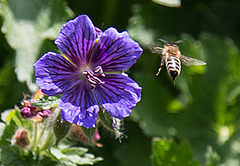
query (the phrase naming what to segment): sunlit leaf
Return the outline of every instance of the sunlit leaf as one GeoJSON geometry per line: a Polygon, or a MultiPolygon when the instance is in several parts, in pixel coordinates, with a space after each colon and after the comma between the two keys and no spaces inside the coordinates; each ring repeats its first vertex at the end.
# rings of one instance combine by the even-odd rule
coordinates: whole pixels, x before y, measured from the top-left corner
{"type": "MultiPolygon", "coordinates": [[[[65,161],[72,162],[73,164],[84,165],[88,164],[92,165],[97,162],[102,160],[103,159],[99,157],[95,158],[95,156],[91,154],[86,153],[82,155],[80,155],[77,153],[72,153],[71,148],[67,151],[65,150],[62,151],[61,149],[57,148],[51,148],[51,154],[55,156],[58,160],[65,163],[65,161]]],[[[73,149],[76,150],[76,148],[73,149]]]]}
{"type": "Polygon", "coordinates": [[[220,162],[220,156],[214,151],[213,150],[211,146],[210,145],[207,149],[206,158],[206,165],[209,166],[218,166],[220,162]]]}
{"type": "Polygon", "coordinates": [[[187,166],[197,166],[199,165],[198,162],[193,160],[193,152],[190,148],[190,146],[189,144],[185,142],[180,144],[181,145],[177,145],[175,141],[166,139],[166,138],[160,139],[162,138],[154,138],[152,142],[152,160],[153,166],[164,166],[169,165],[174,166],[178,166],[182,165],[187,166]]]}
{"type": "Polygon", "coordinates": [[[68,154],[75,154],[82,155],[88,151],[86,148],[76,147],[72,147],[74,148],[67,148],[60,150],[63,152],[61,153],[68,154]]]}
{"type": "Polygon", "coordinates": [[[2,30],[6,37],[8,42],[12,48],[16,50],[16,71],[19,81],[26,82],[31,90],[35,90],[37,89],[36,85],[32,81],[34,71],[32,66],[39,56],[44,39],[54,39],[57,35],[62,25],[66,20],[70,18],[70,10],[64,6],[61,0],[42,0],[44,1],[32,0],[31,1],[25,0],[18,1],[12,0],[3,0],[1,4],[1,13],[4,20],[2,30]]]}
{"type": "Polygon", "coordinates": [[[44,109],[44,110],[49,109],[53,107],[57,107],[58,105],[59,100],[60,96],[53,96],[41,95],[37,100],[32,103],[31,104],[31,105],[44,109]]]}
{"type": "Polygon", "coordinates": [[[181,0],[152,0],[152,1],[161,5],[167,6],[170,7],[180,7],[181,5],[181,0]]]}

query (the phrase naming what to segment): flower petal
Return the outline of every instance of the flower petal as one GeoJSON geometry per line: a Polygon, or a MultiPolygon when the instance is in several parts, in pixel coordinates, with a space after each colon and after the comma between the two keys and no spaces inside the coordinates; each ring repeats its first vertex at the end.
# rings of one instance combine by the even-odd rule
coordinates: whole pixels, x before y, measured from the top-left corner
{"type": "Polygon", "coordinates": [[[99,107],[95,97],[94,96],[93,91],[89,88],[82,86],[78,86],[78,88],[76,88],[71,91],[64,94],[63,95],[59,103],[59,108],[63,109],[62,110],[61,114],[62,118],[70,123],[72,123],[89,128],[95,127],[95,123],[98,115],[99,107]]]}
{"type": "Polygon", "coordinates": [[[73,20],[71,20],[64,24],[60,32],[55,41],[55,43],[62,53],[66,55],[72,63],[73,62],[76,66],[81,67],[79,66],[84,66],[87,64],[83,64],[86,62],[86,54],[87,56],[89,50],[95,42],[95,40],[98,36],[100,34],[100,30],[94,27],[93,23],[87,15],[81,15],[79,16],[73,20]]]}
{"type": "Polygon", "coordinates": [[[100,37],[98,42],[95,47],[93,51],[88,57],[88,62],[97,66],[101,66],[105,72],[108,71],[121,71],[130,68],[136,61],[140,56],[143,50],[142,49],[139,45],[138,43],[131,39],[126,31],[119,33],[118,32],[115,28],[110,28],[105,31],[104,31],[100,37]]]}
{"type": "Polygon", "coordinates": [[[140,101],[141,95],[141,88],[137,83],[127,76],[119,74],[108,74],[102,79],[101,77],[101,80],[105,82],[105,83],[96,87],[95,92],[98,101],[109,114],[116,118],[121,119],[130,115],[132,109],[134,109],[136,105],[136,103],[140,101]]]}
{"type": "Polygon", "coordinates": [[[49,52],[45,54],[33,65],[35,70],[36,82],[38,86],[42,89],[42,92],[50,96],[57,95],[69,90],[77,84],[78,84],[80,80],[76,80],[76,78],[79,78],[77,71],[76,73],[77,70],[68,60],[61,55],[53,52],[49,52]]]}

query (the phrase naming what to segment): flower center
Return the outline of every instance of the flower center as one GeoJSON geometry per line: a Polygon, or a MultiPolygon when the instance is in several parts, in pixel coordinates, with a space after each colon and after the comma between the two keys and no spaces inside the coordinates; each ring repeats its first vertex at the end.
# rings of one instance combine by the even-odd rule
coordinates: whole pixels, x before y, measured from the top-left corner
{"type": "Polygon", "coordinates": [[[81,73],[83,73],[83,75],[85,75],[87,79],[91,84],[91,88],[93,89],[97,86],[95,85],[100,85],[106,83],[99,78],[100,77],[105,77],[105,73],[104,75],[103,70],[101,66],[97,66],[93,71],[89,69],[87,69],[81,73]]]}

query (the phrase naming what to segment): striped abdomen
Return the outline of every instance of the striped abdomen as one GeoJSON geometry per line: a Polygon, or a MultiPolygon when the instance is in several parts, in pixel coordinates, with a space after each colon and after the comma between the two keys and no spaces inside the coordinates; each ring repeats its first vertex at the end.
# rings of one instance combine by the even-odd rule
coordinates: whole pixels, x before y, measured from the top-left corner
{"type": "Polygon", "coordinates": [[[172,78],[174,81],[176,77],[180,74],[181,68],[181,63],[179,59],[180,58],[178,58],[174,56],[169,56],[165,61],[166,67],[169,74],[172,78]]]}

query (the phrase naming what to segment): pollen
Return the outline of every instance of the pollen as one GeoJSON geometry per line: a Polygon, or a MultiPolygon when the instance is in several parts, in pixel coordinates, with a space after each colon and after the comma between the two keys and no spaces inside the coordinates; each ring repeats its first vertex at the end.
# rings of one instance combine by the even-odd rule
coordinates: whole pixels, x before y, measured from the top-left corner
{"type": "Polygon", "coordinates": [[[98,43],[99,39],[98,37],[95,41],[95,44],[98,43]]]}

